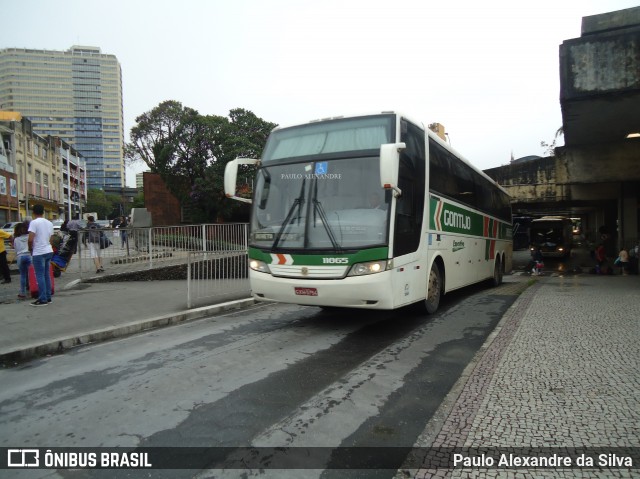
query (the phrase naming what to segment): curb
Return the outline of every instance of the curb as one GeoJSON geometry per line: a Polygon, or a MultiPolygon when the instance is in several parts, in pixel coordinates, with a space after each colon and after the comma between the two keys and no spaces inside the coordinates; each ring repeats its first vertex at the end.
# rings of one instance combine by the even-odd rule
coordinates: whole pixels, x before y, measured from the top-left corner
{"type": "Polygon", "coordinates": [[[72,348],[80,346],[132,335],[139,332],[160,328],[198,319],[224,312],[248,307],[255,303],[253,297],[210,306],[206,306],[164,316],[131,322],[113,327],[100,329],[65,337],[55,339],[42,343],[34,343],[17,346],[14,350],[0,353],[0,362],[19,361],[52,354],[60,354],[72,348]]]}

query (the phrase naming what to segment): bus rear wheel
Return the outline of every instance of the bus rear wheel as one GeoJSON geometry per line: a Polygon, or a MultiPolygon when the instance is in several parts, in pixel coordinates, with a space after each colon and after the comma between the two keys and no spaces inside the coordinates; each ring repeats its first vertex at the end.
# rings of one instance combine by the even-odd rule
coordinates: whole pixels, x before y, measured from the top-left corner
{"type": "Polygon", "coordinates": [[[502,265],[500,259],[496,259],[494,266],[494,270],[493,277],[491,281],[492,285],[495,286],[499,286],[503,281],[503,276],[502,265]]]}
{"type": "Polygon", "coordinates": [[[439,267],[434,263],[431,268],[428,280],[426,296],[424,303],[427,313],[432,314],[436,312],[438,308],[442,292],[442,286],[441,275],[439,267]]]}

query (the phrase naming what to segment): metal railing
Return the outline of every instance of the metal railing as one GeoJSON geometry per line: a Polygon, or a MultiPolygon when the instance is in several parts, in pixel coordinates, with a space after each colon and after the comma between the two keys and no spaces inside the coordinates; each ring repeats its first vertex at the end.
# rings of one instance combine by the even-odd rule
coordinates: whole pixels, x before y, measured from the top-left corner
{"type": "Polygon", "coordinates": [[[247,253],[242,251],[212,252],[189,252],[187,267],[187,308],[193,308],[199,302],[205,301],[209,303],[217,301],[225,301],[249,296],[250,289],[248,277],[247,253]]]}
{"type": "Polygon", "coordinates": [[[159,227],[114,229],[107,228],[99,230],[113,243],[109,247],[100,250],[101,263],[106,272],[98,274],[86,240],[89,230],[79,230],[77,251],[66,269],[71,272],[79,272],[82,279],[104,274],[120,274],[146,271],[181,265],[185,267],[188,293],[187,305],[190,309],[199,302],[247,296],[249,289],[247,275],[248,224],[240,224],[213,224],[159,227]]]}
{"type": "MultiPolygon", "coordinates": [[[[189,252],[205,252],[216,253],[232,251],[247,251],[247,224],[205,224],[199,225],[114,229],[107,228],[98,230],[113,243],[107,248],[100,250],[101,263],[108,273],[119,273],[149,269],[177,264],[187,264],[187,256],[189,252]]],[[[73,256],[69,268],[75,267],[82,277],[93,276],[96,270],[87,242],[88,229],[78,231],[78,240],[77,253],[73,256]]]]}

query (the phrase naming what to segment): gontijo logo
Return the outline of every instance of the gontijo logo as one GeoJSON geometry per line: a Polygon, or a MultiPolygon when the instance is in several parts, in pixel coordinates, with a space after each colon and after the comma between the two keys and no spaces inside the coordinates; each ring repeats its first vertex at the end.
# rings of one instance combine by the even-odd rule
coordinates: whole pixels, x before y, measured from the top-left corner
{"type": "Polygon", "coordinates": [[[448,227],[467,230],[471,231],[471,217],[467,215],[453,211],[445,207],[444,202],[438,200],[434,213],[434,220],[436,229],[443,230],[443,226],[448,227]],[[440,222],[442,218],[443,222],[440,222]]]}
{"type": "Polygon", "coordinates": [[[445,209],[444,214],[444,225],[460,229],[471,230],[471,220],[470,216],[465,215],[451,211],[445,209]]]}
{"type": "Polygon", "coordinates": [[[432,227],[438,231],[463,233],[480,234],[481,230],[477,231],[477,225],[474,225],[475,218],[480,216],[469,212],[461,208],[446,203],[438,198],[432,196],[430,203],[433,212],[432,219],[432,227]]]}

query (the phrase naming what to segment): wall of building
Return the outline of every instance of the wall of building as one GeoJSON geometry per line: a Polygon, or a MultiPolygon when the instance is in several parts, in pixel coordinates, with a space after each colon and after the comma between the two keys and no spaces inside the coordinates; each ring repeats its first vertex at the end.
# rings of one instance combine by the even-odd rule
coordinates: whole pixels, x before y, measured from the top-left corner
{"type": "Polygon", "coordinates": [[[520,203],[535,203],[561,201],[564,197],[563,186],[558,184],[556,177],[556,161],[554,157],[548,157],[534,160],[519,162],[491,169],[485,170],[487,174],[504,187],[511,197],[516,199],[520,203]]]}
{"type": "Polygon", "coordinates": [[[12,149],[15,154],[14,159],[15,170],[18,180],[18,194],[21,200],[20,209],[21,220],[31,216],[31,210],[34,204],[42,204],[45,211],[44,216],[49,219],[57,219],[60,214],[60,205],[62,201],[60,186],[61,171],[59,162],[54,151],[50,146],[48,141],[33,132],[28,121],[23,119],[20,123],[14,123],[13,128],[14,133],[12,149]]]}
{"type": "Polygon", "coordinates": [[[557,149],[558,156],[538,159],[485,170],[487,174],[503,186],[512,198],[513,215],[531,214],[535,215],[554,214],[581,217],[589,240],[597,243],[601,230],[612,236],[611,248],[634,245],[640,237],[640,170],[637,166],[640,152],[633,141],[622,147],[618,146],[611,152],[612,145],[595,145],[588,148],[557,149]],[[611,157],[615,158],[615,162],[607,161],[611,157]]]}
{"type": "Polygon", "coordinates": [[[17,190],[17,179],[15,173],[6,170],[0,169],[0,224],[13,221],[19,221],[19,208],[17,190]]]}
{"type": "Polygon", "coordinates": [[[20,121],[0,121],[0,131],[7,161],[0,162],[0,173],[7,181],[8,199],[4,202],[1,194],[3,181],[0,178],[0,209],[6,204],[7,210],[0,213],[0,220],[16,221],[31,217],[31,207],[38,202],[45,207],[45,218],[56,219],[63,217],[68,209],[70,195],[73,204],[79,208],[86,202],[85,173],[84,162],[75,150],[59,138],[50,137],[44,138],[34,132],[29,120],[24,118],[20,121]]]}
{"type": "Polygon", "coordinates": [[[145,206],[151,215],[153,226],[177,225],[181,224],[181,207],[179,202],[167,188],[159,174],[147,172],[143,172],[145,206]]]}
{"type": "Polygon", "coordinates": [[[570,182],[574,184],[583,184],[640,180],[640,140],[632,139],[625,142],[599,144],[582,147],[562,148],[557,148],[557,156],[559,161],[558,170],[562,172],[563,182],[570,182]]]}

